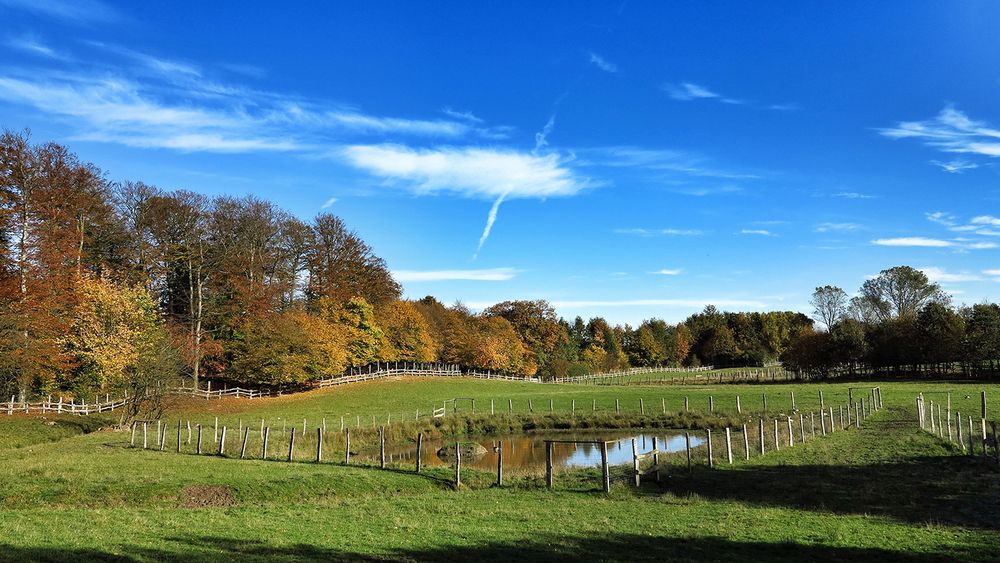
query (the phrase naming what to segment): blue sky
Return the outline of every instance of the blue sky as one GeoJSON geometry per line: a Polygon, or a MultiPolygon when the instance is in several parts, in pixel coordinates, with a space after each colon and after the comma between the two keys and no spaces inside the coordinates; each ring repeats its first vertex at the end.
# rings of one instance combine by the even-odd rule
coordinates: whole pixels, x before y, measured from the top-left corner
{"type": "Polygon", "coordinates": [[[712,2],[316,3],[308,9],[286,10],[273,3],[106,3],[98,1],[0,0],[0,128],[31,128],[35,141],[61,141],[117,179],[216,194],[257,194],[306,219],[325,209],[342,217],[383,255],[411,298],[427,295],[480,307],[505,299],[548,299],[564,317],[597,315],[630,324],[654,316],[676,322],[710,302],[729,310],[808,310],[813,287],[832,283],[853,292],[868,276],[900,263],[923,269],[963,304],[1000,298],[1000,38],[1000,4],[993,2],[840,2],[831,4],[712,2]]]}

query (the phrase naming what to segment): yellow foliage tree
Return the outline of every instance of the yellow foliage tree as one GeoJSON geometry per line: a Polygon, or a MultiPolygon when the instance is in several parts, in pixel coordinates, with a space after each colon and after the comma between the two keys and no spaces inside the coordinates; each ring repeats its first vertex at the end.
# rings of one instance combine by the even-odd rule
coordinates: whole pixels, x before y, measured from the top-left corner
{"type": "Polygon", "coordinates": [[[141,287],[113,283],[108,280],[85,277],[79,280],[79,301],[75,309],[71,329],[65,340],[69,353],[75,356],[79,367],[77,373],[77,386],[88,384],[102,389],[122,385],[129,380],[130,373],[136,370],[157,339],[165,337],[156,305],[148,291],[141,287]]]}

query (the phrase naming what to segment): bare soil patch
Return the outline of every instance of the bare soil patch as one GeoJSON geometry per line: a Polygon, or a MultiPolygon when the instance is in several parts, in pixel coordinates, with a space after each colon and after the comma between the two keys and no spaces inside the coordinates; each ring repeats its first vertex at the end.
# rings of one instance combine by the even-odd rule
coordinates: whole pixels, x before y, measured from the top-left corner
{"type": "Polygon", "coordinates": [[[179,500],[182,507],[187,508],[226,507],[234,505],[236,500],[230,487],[223,485],[191,485],[182,489],[179,500]]]}

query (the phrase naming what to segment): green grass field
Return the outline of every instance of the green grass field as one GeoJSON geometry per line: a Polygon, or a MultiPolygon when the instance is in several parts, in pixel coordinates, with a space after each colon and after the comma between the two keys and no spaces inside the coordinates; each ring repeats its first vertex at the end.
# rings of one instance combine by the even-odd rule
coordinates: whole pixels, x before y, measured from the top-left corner
{"type": "MultiPolygon", "coordinates": [[[[77,424],[4,416],[0,420],[0,559],[5,560],[307,560],[557,560],[574,557],[602,560],[822,560],[893,559],[914,561],[996,560],[1000,536],[1000,474],[992,461],[964,456],[957,446],[916,429],[914,398],[919,391],[937,402],[952,394],[952,408],[978,416],[980,389],[997,398],[1000,386],[951,383],[843,384],[583,387],[455,379],[379,381],[266,400],[179,401],[166,416],[170,431],[165,452],[128,447],[129,432],[93,431],[107,420],[77,424]],[[681,422],[723,424],[790,413],[790,391],[800,412],[817,411],[821,389],[827,406],[847,403],[847,387],[866,388],[881,385],[886,408],[870,417],[861,428],[838,432],[730,465],[719,463],[722,444],[715,432],[716,470],[704,466],[704,447],[690,476],[680,456],[670,456],[671,473],[658,484],[647,480],[639,490],[630,486],[626,467],[613,467],[611,495],[600,493],[598,471],[577,470],[557,475],[555,490],[546,490],[540,475],[518,475],[497,489],[490,474],[463,470],[463,489],[452,490],[453,471],[442,467],[416,475],[409,464],[386,468],[343,466],[334,440],[325,464],[305,462],[312,454],[304,444],[300,462],[243,460],[206,455],[172,453],[176,420],[236,426],[264,419],[270,428],[307,419],[310,431],[325,418],[339,436],[340,417],[382,417],[432,408],[456,396],[476,398],[477,416],[451,416],[439,432],[482,431],[541,418],[569,426],[604,420],[653,425],[681,422]],[[484,415],[492,398],[497,412],[511,398],[516,415],[484,415]],[[685,395],[694,414],[681,414],[685,395]],[[648,415],[637,414],[642,397],[648,415]],[[575,398],[578,417],[568,415],[575,398]],[[668,415],[661,414],[661,398],[666,400],[668,415]],[[717,412],[707,413],[710,395],[717,412]],[[529,397],[536,413],[526,413],[529,397]],[[614,415],[616,397],[623,413],[614,415]],[[744,412],[736,413],[737,394],[744,412]]],[[[430,424],[425,420],[398,427],[408,432],[430,424]]],[[[990,418],[997,418],[997,405],[990,404],[990,418]]],[[[207,451],[215,446],[206,433],[207,451]]]]}

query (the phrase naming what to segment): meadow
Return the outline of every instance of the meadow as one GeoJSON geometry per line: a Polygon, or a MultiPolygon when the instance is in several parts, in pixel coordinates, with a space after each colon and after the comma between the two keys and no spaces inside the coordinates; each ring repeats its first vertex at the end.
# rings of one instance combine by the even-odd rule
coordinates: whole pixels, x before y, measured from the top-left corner
{"type": "MultiPolygon", "coordinates": [[[[950,392],[953,410],[978,416],[980,391],[997,398],[1000,386],[949,382],[867,382],[819,384],[610,386],[554,385],[438,378],[386,380],[267,399],[174,400],[164,417],[169,430],[164,451],[129,446],[130,432],[105,430],[114,419],[12,416],[0,418],[0,530],[0,560],[205,560],[238,558],[252,560],[453,560],[457,558],[555,560],[571,557],[646,560],[760,559],[786,561],[892,558],[906,561],[995,560],[1000,514],[1000,474],[993,459],[966,456],[958,445],[918,429],[914,401],[918,393],[943,404],[950,392]],[[453,469],[439,466],[415,475],[412,464],[394,463],[384,470],[372,465],[343,465],[339,417],[353,418],[361,448],[372,446],[371,416],[380,427],[387,417],[399,440],[421,431],[453,436],[535,428],[573,428],[615,425],[700,429],[792,415],[791,396],[799,413],[817,412],[822,391],[826,408],[846,404],[850,387],[856,400],[874,386],[881,387],[885,406],[857,428],[821,436],[787,447],[730,464],[721,462],[719,432],[714,432],[716,467],[708,469],[703,446],[689,474],[682,455],[670,457],[663,480],[632,487],[629,466],[613,467],[611,494],[599,492],[599,470],[583,469],[561,473],[550,491],[540,475],[514,475],[497,488],[492,473],[464,469],[461,490],[453,490],[453,469]],[[190,421],[214,429],[215,417],[228,428],[290,425],[307,420],[309,437],[325,417],[330,441],[322,465],[309,461],[314,455],[304,443],[297,463],[281,461],[286,442],[276,443],[272,460],[239,459],[236,446],[223,457],[212,455],[215,442],[205,433],[206,452],[199,457],[186,442],[180,455],[174,452],[176,421],[190,421]],[[476,399],[476,415],[468,399],[436,423],[425,414],[454,398],[476,399]],[[404,412],[415,418],[400,424],[404,412]]],[[[994,400],[988,404],[990,419],[1000,413],[994,400]]]]}

